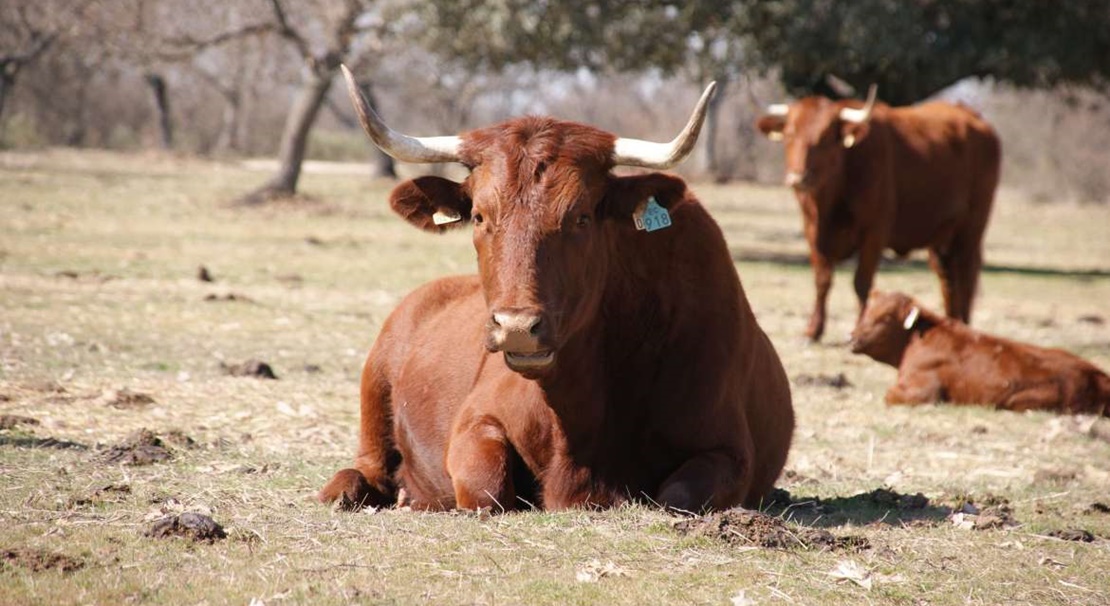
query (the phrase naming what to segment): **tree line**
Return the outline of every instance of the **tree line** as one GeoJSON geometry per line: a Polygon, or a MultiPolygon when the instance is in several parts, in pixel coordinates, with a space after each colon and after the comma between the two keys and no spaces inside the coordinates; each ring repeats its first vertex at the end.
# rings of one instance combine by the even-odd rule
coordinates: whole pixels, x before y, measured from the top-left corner
{"type": "MultiPolygon", "coordinates": [[[[1048,2],[1036,0],[746,0],[680,3],[654,0],[259,0],[173,2],[169,0],[9,0],[0,7],[0,140],[17,146],[19,130],[31,123],[51,144],[110,145],[128,131],[119,125],[146,122],[156,134],[151,144],[178,149],[192,136],[192,148],[217,154],[265,150],[280,157],[280,168],[271,179],[243,199],[255,202],[295,193],[313,125],[325,114],[331,121],[352,126],[350,111],[334,85],[341,62],[350,65],[367,97],[377,104],[380,90],[408,89],[408,106],[437,103],[413,127],[455,129],[467,126],[482,103],[509,113],[523,90],[562,91],[600,78],[660,89],[659,83],[688,82],[693,91],[712,78],[722,87],[707,121],[705,169],[727,177],[730,161],[715,150],[721,103],[733,93],[749,96],[761,87],[773,94],[851,96],[877,82],[884,102],[911,104],[967,79],[1046,91],[1079,91],[1075,96],[1101,98],[1110,82],[1110,3],[1099,0],[1048,2]],[[250,124],[264,116],[283,127],[252,136],[250,124]],[[195,140],[199,132],[216,133],[201,143],[195,140]]],[[[388,158],[379,155],[374,164],[379,175],[394,173],[388,158]]],[[[542,92],[525,109],[546,109],[542,92]]],[[[750,111],[762,100],[749,98],[750,111]]]]}

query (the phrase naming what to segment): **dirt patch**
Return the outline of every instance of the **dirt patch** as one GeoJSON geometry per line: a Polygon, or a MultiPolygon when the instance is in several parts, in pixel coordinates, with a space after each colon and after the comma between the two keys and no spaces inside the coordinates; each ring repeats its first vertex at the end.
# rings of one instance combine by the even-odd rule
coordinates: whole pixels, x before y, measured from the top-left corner
{"type": "Polygon", "coordinates": [[[960,498],[949,519],[956,526],[963,529],[983,530],[1007,528],[1021,525],[1013,514],[1013,510],[1007,499],[993,495],[987,495],[983,497],[974,498],[965,496],[960,498]]]}
{"type": "Polygon", "coordinates": [[[154,398],[148,394],[140,392],[134,392],[126,388],[106,390],[101,396],[98,401],[105,405],[122,410],[137,410],[145,408],[150,405],[155,403],[154,398]]]}
{"type": "Polygon", "coordinates": [[[825,530],[801,527],[789,524],[778,518],[754,511],[739,509],[726,511],[680,521],[673,526],[681,533],[692,536],[705,537],[741,546],[754,546],[773,549],[832,550],[861,551],[870,547],[869,541],[865,537],[851,536],[837,536],[825,530]]]}
{"type": "Polygon", "coordinates": [[[13,429],[20,425],[40,425],[40,421],[34,418],[25,416],[8,414],[0,415],[0,430],[8,430],[13,429]]]}
{"type": "Polygon", "coordinates": [[[6,566],[22,568],[35,572],[41,572],[49,570],[56,570],[66,573],[76,571],[85,565],[84,561],[67,555],[28,548],[22,549],[6,549],[0,552],[0,560],[6,566]]]}
{"type": "Polygon", "coordinates": [[[87,494],[71,497],[68,503],[69,508],[95,505],[103,503],[117,502],[131,494],[131,486],[126,484],[108,484],[97,488],[87,494]]]}
{"type": "Polygon", "coordinates": [[[853,387],[853,385],[847,378],[844,373],[837,373],[836,375],[816,374],[801,374],[794,377],[793,382],[799,386],[809,386],[828,387],[838,389],[853,387]]]}
{"type": "Polygon", "coordinates": [[[1086,542],[1093,542],[1096,537],[1091,533],[1082,529],[1064,529],[1047,532],[1045,535],[1067,541],[1086,542]]]}
{"type": "Polygon", "coordinates": [[[1083,513],[1090,514],[1105,514],[1110,513],[1110,505],[1100,502],[1093,502],[1083,513]]]}
{"type": "Polygon", "coordinates": [[[210,517],[199,513],[188,512],[175,516],[170,516],[157,520],[143,535],[154,538],[182,537],[197,542],[206,542],[210,543],[226,538],[227,534],[223,528],[210,517]]]}
{"type": "Polygon", "coordinates": [[[881,506],[899,509],[900,510],[918,510],[926,508],[929,504],[929,499],[919,492],[915,494],[901,494],[893,490],[884,487],[876,489],[866,495],[874,503],[881,506]]]}
{"type": "Polygon", "coordinates": [[[1101,326],[1106,323],[1106,319],[1101,316],[1096,314],[1088,314],[1086,315],[1082,315],[1077,318],[1077,322],[1101,326]]]}
{"type": "Polygon", "coordinates": [[[221,366],[224,371],[231,376],[242,377],[254,377],[264,379],[278,379],[272,368],[268,363],[255,359],[251,359],[238,364],[229,364],[221,362],[221,366]]]}
{"type": "Polygon", "coordinates": [[[173,454],[156,434],[144,428],[130,435],[121,443],[110,447],[99,457],[102,463],[130,465],[135,466],[147,465],[172,459],[173,454]]]}
{"type": "Polygon", "coordinates": [[[215,281],[211,273],[207,267],[202,265],[198,267],[197,274],[197,280],[210,283],[215,281]]]}
{"type": "Polygon", "coordinates": [[[231,292],[222,294],[211,293],[205,296],[203,300],[210,302],[236,302],[234,301],[249,303],[254,303],[253,299],[243,295],[231,292]]]}

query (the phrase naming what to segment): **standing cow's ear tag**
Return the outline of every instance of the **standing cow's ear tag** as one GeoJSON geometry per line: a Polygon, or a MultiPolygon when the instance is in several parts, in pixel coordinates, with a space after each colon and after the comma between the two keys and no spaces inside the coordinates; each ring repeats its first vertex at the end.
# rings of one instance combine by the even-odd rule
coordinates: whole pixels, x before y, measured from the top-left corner
{"type": "Polygon", "coordinates": [[[904,328],[907,330],[911,330],[915,324],[919,316],[920,312],[920,308],[915,305],[907,315],[904,321],[904,328]]]}
{"type": "Polygon", "coordinates": [[[431,216],[435,225],[443,225],[457,222],[461,220],[461,215],[454,211],[450,210],[446,212],[438,210],[431,216]]]}
{"type": "Polygon", "coordinates": [[[854,134],[850,133],[844,137],[843,142],[843,146],[846,148],[852,148],[856,142],[856,138],[854,134]]]}
{"type": "Polygon", "coordinates": [[[654,196],[650,196],[646,203],[641,203],[633,214],[633,218],[636,229],[650,232],[666,228],[672,225],[671,218],[668,211],[658,203],[654,196]]]}

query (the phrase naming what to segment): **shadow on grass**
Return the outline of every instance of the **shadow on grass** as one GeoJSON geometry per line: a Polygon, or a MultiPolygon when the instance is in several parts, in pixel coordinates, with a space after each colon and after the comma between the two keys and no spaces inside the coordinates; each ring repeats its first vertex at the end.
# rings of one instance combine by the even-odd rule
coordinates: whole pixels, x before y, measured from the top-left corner
{"type": "Polygon", "coordinates": [[[953,511],[950,507],[934,503],[920,493],[911,495],[898,493],[886,488],[878,488],[870,492],[828,499],[790,495],[786,490],[778,489],[771,495],[769,503],[761,509],[764,513],[782,518],[787,521],[808,527],[829,528],[850,525],[858,526],[871,525],[903,526],[922,525],[934,525],[944,522],[953,511]]]}
{"type": "Polygon", "coordinates": [[[89,450],[88,446],[81,443],[58,439],[49,437],[43,438],[25,435],[8,435],[0,434],[0,447],[7,446],[13,446],[19,448],[45,448],[65,450],[89,450]]]}
{"type": "MultiPolygon", "coordinates": [[[[982,267],[982,273],[991,274],[1013,274],[1029,276],[1074,278],[1083,279],[1110,278],[1110,269],[1075,269],[1002,265],[987,263],[982,267]]],[[[792,266],[809,267],[809,256],[804,254],[772,252],[754,249],[741,249],[735,248],[730,251],[735,262],[765,263],[792,266]]],[[[919,259],[901,259],[883,258],[880,271],[895,273],[932,272],[927,261],[919,259]]],[[[854,267],[854,258],[848,262],[854,267]]]]}

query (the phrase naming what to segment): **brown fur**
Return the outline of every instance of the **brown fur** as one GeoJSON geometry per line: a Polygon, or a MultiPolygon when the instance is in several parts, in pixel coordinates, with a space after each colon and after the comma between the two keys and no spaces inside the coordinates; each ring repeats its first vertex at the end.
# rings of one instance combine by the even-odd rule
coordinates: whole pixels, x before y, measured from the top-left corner
{"type": "Polygon", "coordinates": [[[929,249],[931,265],[939,277],[947,316],[969,322],[982,261],[982,243],[999,177],[1001,150],[998,138],[990,126],[969,108],[938,102],[900,108],[877,104],[868,123],[860,125],[839,120],[839,110],[846,105],[859,106],[856,102],[837,102],[814,96],[795,102],[786,117],[764,116],[756,124],[766,134],[781,134],[785,145],[787,171],[802,177],[794,190],[801,208],[815,276],[816,299],[806,335],[816,341],[824,331],[826,302],[835,263],[859,253],[853,284],[862,310],[884,248],[903,255],[920,248],[929,249]],[[848,149],[843,142],[850,134],[856,142],[848,149]]]}
{"type": "Polygon", "coordinates": [[[378,505],[394,504],[401,487],[415,508],[517,508],[526,502],[546,509],[614,505],[634,498],[688,510],[758,504],[772,487],[785,462],[794,424],[789,385],[776,352],[752,314],[720,229],[679,178],[657,173],[620,177],[610,174],[614,136],[587,126],[541,118],[522,118],[463,135],[462,159],[472,172],[461,185],[429,176],[398,186],[391,199],[395,210],[416,226],[434,232],[427,215],[435,209],[453,210],[472,222],[480,275],[439,279],[411,293],[389,317],[367,359],[362,378],[360,445],[353,469],[342,470],[319,492],[320,501],[378,505]],[[656,232],[635,231],[631,213],[651,195],[670,211],[674,225],[656,232]],[[510,369],[507,355],[554,351],[552,367],[510,369]],[[537,321],[530,330],[505,328],[495,320],[498,312],[537,321]]]}
{"type": "Polygon", "coordinates": [[[887,404],[919,404],[945,401],[988,405],[1007,410],[1049,410],[1064,413],[1082,413],[1110,415],[1110,377],[1088,362],[1062,350],[1037,347],[977,332],[961,322],[922,309],[916,301],[901,293],[884,293],[876,291],[871,294],[864,312],[852,335],[853,352],[862,353],[899,369],[897,383],[886,393],[887,404]],[[910,329],[904,328],[904,321],[916,305],[921,312],[910,329]]]}

